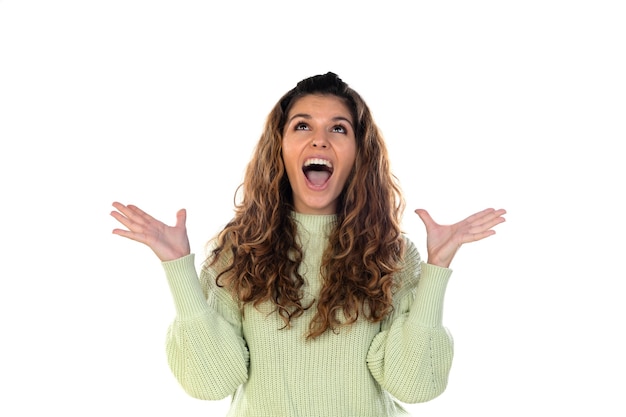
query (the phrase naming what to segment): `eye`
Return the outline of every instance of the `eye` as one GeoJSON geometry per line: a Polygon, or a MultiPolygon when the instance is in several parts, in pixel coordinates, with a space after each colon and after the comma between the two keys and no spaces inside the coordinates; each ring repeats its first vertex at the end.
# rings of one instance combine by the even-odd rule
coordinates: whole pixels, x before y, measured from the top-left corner
{"type": "Polygon", "coordinates": [[[345,134],[347,133],[347,129],[343,126],[341,125],[337,125],[332,128],[332,132],[336,133],[340,133],[345,134]]]}
{"type": "Polygon", "coordinates": [[[302,122],[298,122],[295,126],[295,130],[308,130],[308,125],[306,123],[302,122]]]}

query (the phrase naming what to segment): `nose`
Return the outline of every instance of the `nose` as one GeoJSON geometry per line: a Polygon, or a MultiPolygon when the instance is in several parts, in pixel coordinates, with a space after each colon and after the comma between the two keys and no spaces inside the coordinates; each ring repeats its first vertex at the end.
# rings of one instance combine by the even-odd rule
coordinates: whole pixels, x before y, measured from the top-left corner
{"type": "Polygon", "coordinates": [[[312,146],[315,148],[327,148],[328,146],[328,141],[324,133],[322,133],[315,136],[312,141],[312,146]]]}

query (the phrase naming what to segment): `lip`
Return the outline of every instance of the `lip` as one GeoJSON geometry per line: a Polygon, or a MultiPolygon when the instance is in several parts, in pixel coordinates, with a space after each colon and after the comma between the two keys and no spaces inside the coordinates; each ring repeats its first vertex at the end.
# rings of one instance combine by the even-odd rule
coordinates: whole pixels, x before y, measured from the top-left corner
{"type": "MultiPolygon", "coordinates": [[[[314,191],[322,191],[329,187],[331,181],[333,177],[332,171],[328,179],[321,185],[316,185],[310,182],[307,176],[302,170],[304,181],[307,187],[308,188],[314,191]]],[[[334,171],[335,164],[331,159],[324,155],[318,155],[313,155],[306,157],[301,165],[302,169],[305,167],[305,163],[310,160],[315,159],[320,159],[328,162],[334,171]]]]}

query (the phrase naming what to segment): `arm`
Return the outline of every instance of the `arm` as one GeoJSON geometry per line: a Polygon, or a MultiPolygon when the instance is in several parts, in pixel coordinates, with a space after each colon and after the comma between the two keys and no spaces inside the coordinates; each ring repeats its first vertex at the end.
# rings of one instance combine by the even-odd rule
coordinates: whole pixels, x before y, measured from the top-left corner
{"type": "Polygon", "coordinates": [[[504,221],[505,209],[496,210],[489,208],[476,213],[457,223],[450,225],[441,225],[435,222],[426,210],[420,209],[415,211],[425,224],[427,233],[428,264],[421,263],[419,255],[413,244],[408,241],[405,268],[398,278],[403,287],[397,295],[396,310],[382,325],[382,331],[373,341],[368,354],[368,365],[371,373],[381,386],[401,401],[410,403],[427,401],[439,395],[445,390],[453,356],[453,340],[442,324],[443,301],[447,283],[451,273],[449,266],[459,248],[464,244],[484,239],[496,233],[492,228],[504,221]]]}
{"type": "Polygon", "coordinates": [[[442,324],[443,300],[447,283],[451,274],[451,270],[422,263],[414,246],[410,243],[407,248],[407,256],[408,262],[401,276],[403,286],[397,294],[394,313],[382,323],[381,331],[372,342],[367,358],[368,366],[372,375],[382,387],[399,400],[407,403],[426,402],[440,395],[446,388],[453,355],[453,340],[442,324]]]}
{"type": "Polygon", "coordinates": [[[224,290],[216,287],[211,273],[204,271],[199,280],[190,250],[186,227],[186,210],[178,210],[175,226],[168,226],[135,206],[114,202],[111,215],[127,229],[113,229],[114,234],[142,243],[149,247],[162,262],[173,296],[177,315],[168,332],[166,348],[170,368],[185,390],[194,397],[205,399],[221,399],[231,394],[247,379],[248,353],[241,329],[241,321],[236,304],[224,290]]]}
{"type": "Polygon", "coordinates": [[[218,400],[234,393],[238,386],[246,381],[249,358],[247,347],[242,335],[241,318],[236,304],[225,290],[216,286],[213,278],[210,273],[203,271],[199,281],[195,271],[193,254],[182,259],[163,263],[174,299],[177,314],[168,331],[166,342],[168,363],[174,375],[187,393],[196,398],[210,400],[218,400]]]}

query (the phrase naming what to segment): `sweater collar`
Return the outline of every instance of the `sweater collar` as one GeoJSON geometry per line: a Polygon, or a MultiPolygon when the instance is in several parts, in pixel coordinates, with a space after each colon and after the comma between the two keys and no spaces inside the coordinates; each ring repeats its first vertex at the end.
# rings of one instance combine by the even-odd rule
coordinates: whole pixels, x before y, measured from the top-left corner
{"type": "Polygon", "coordinates": [[[312,235],[323,235],[327,236],[336,224],[337,220],[337,214],[323,215],[301,214],[303,213],[292,212],[292,216],[296,221],[298,226],[312,235]]]}

